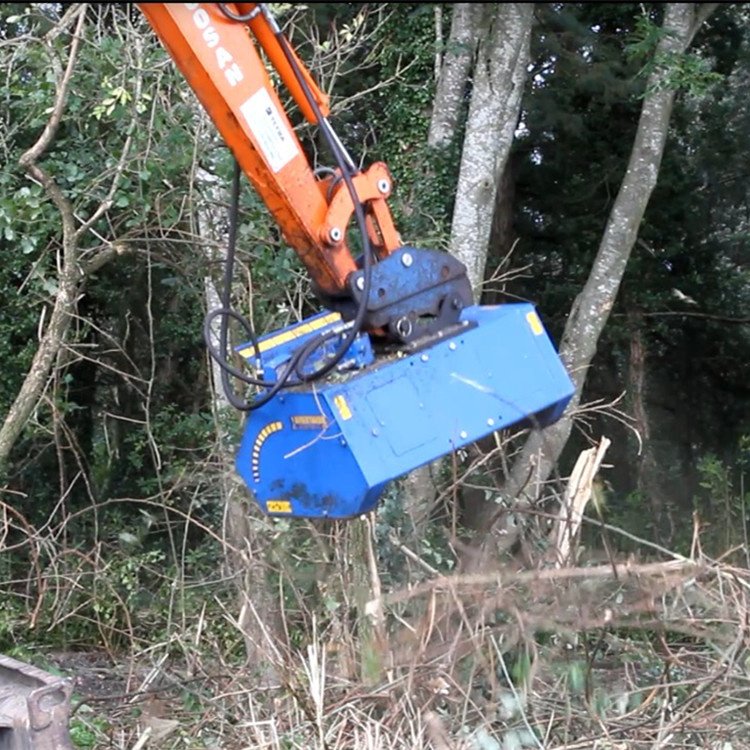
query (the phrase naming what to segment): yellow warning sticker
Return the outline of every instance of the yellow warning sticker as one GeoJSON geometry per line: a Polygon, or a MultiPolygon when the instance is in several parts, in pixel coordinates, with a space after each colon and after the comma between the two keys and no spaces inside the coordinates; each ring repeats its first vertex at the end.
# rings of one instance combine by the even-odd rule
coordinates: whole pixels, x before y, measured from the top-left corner
{"type": "Polygon", "coordinates": [[[296,430],[305,429],[325,429],[328,425],[327,416],[320,414],[314,415],[295,415],[291,416],[291,427],[296,430]]]}
{"type": "Polygon", "coordinates": [[[266,502],[267,513],[291,513],[292,511],[291,502],[284,500],[271,500],[266,502]]]}
{"type": "Polygon", "coordinates": [[[531,311],[526,314],[526,318],[530,326],[533,333],[538,336],[545,332],[542,324],[536,312],[535,311],[531,311]]]}
{"type": "Polygon", "coordinates": [[[352,412],[345,398],[341,393],[334,398],[334,403],[338,410],[343,421],[348,420],[352,418],[352,412]]]}
{"type": "MultiPolygon", "coordinates": [[[[342,316],[338,313],[331,313],[308,322],[300,324],[293,328],[270,337],[259,342],[258,347],[259,352],[263,353],[302,336],[316,331],[329,325],[340,321],[342,316]]],[[[255,348],[251,345],[239,351],[240,356],[248,358],[255,355],[255,348]]]]}

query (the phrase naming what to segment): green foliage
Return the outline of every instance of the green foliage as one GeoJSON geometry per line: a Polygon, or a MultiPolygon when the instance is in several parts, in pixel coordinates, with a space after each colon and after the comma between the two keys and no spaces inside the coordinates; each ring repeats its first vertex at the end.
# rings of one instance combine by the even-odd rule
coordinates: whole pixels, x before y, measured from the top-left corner
{"type": "Polygon", "coordinates": [[[722,81],[723,77],[720,73],[713,71],[711,62],[692,52],[658,52],[657,48],[659,43],[667,34],[662,27],[656,25],[647,14],[643,14],[636,20],[635,27],[625,47],[625,52],[628,57],[642,64],[639,76],[649,77],[655,70],[659,70],[661,74],[660,80],[649,90],[644,92],[644,96],[651,91],[656,91],[666,89],[683,90],[693,97],[705,95],[712,86],[722,81]]]}
{"type": "MultiPolygon", "coordinates": [[[[657,456],[661,501],[684,510],[698,491],[697,456],[717,450],[729,456],[739,435],[747,431],[743,364],[749,358],[747,327],[710,318],[742,318],[748,309],[747,241],[742,214],[746,199],[735,155],[748,130],[745,107],[737,106],[747,85],[747,48],[739,17],[725,8],[714,13],[686,54],[659,61],[653,58],[661,35],[660,6],[569,4],[542,8],[532,41],[533,68],[523,102],[523,125],[514,147],[513,166],[515,201],[514,229],[519,239],[514,258],[518,264],[532,263],[530,276],[511,285],[510,293],[537,302],[556,342],[560,340],[569,311],[587,276],[629,158],[649,70],[657,63],[667,65],[665,83],[679,88],[658,183],[641,226],[616,305],[587,378],[583,401],[615,399],[627,387],[632,365],[633,315],[639,316],[645,351],[645,406],[649,420],[649,446],[657,456]],[[678,302],[676,290],[696,300],[694,307],[678,302]]],[[[595,421],[594,431],[614,436],[616,445],[631,447],[614,460],[613,479],[617,498],[631,498],[620,519],[630,528],[641,526],[652,497],[635,494],[640,462],[638,442],[610,421],[595,421]]],[[[573,435],[567,460],[573,460],[584,444],[573,435]]],[[[686,520],[689,515],[678,509],[672,517],[686,520]]],[[[647,523],[662,523],[649,514],[647,523]]]]}
{"type": "MultiPolygon", "coordinates": [[[[64,118],[44,164],[83,220],[106,198],[128,135],[133,139],[112,204],[81,242],[80,257],[86,261],[115,239],[127,249],[83,286],[74,325],[47,391],[9,462],[5,478],[14,510],[43,535],[43,543],[14,526],[7,541],[19,550],[0,559],[0,650],[29,657],[32,638],[51,646],[72,647],[103,643],[114,651],[163,644],[166,652],[206,648],[231,663],[241,660],[242,637],[224,616],[237,608],[232,588],[218,576],[223,548],[204,529],[222,529],[220,465],[201,327],[204,303],[203,278],[221,270],[209,265],[195,227],[196,164],[229,183],[232,159],[200,129],[193,100],[146,27],[122,6],[92,6],[64,118]],[[35,633],[29,633],[32,610],[39,603],[35,633]]],[[[664,441],[659,472],[683,510],[695,508],[707,527],[706,550],[737,542],[747,507],[739,474],[750,460],[746,440],[736,448],[736,436],[747,433],[748,327],[678,315],[674,287],[699,301],[701,313],[742,318],[750,300],[747,270],[746,185],[748,50],[747,29],[725,12],[698,41],[697,52],[659,60],[653,56],[662,32],[635,4],[567,4],[537,5],[532,60],[514,158],[516,260],[533,271],[510,290],[540,303],[557,338],[588,271],[626,166],[649,70],[659,64],[669,71],[664,84],[681,89],[658,190],[643,223],[621,297],[591,372],[588,397],[613,397],[624,389],[631,364],[629,312],[642,313],[653,446],[664,441]]],[[[60,11],[59,6],[17,6],[0,8],[0,57],[4,78],[0,171],[0,357],[0,414],[5,413],[30,364],[56,289],[60,217],[44,193],[16,164],[46,123],[56,90],[46,47],[37,41],[60,11]]],[[[461,131],[448,151],[435,155],[425,147],[434,90],[434,13],[430,4],[400,3],[341,70],[332,93],[337,102],[372,86],[373,92],[347,106],[335,123],[354,156],[387,161],[397,181],[393,207],[405,240],[446,248],[460,152],[461,131]]],[[[257,526],[271,572],[251,570],[280,594],[291,648],[309,643],[313,618],[322,632],[357,632],[352,562],[343,555],[348,536],[339,525],[273,521],[257,526]]],[[[284,245],[266,209],[250,189],[243,191],[239,255],[242,272],[234,294],[239,307],[251,300],[258,330],[278,327],[315,306],[297,256],[284,245]]],[[[416,542],[398,484],[389,489],[375,521],[377,557],[383,590],[405,587],[431,575],[413,557],[440,573],[452,572],[455,555],[446,519],[433,519],[416,542]]],[[[606,520],[648,535],[657,534],[647,495],[634,489],[636,458],[620,447],[611,471],[619,472],[606,520]]],[[[355,36],[369,5],[320,4],[308,8],[302,30],[324,37],[334,26],[344,40],[355,36]]],[[[104,744],[107,725],[80,712],[72,728],[79,748],[104,744]]],[[[534,669],[526,651],[508,659],[513,682],[524,687],[534,669]]],[[[574,659],[562,675],[573,695],[586,694],[585,666],[574,659]]],[[[366,643],[361,666],[375,674],[382,668],[382,655],[366,643]]],[[[610,697],[593,692],[590,708],[601,715],[611,711],[610,697]]],[[[206,705],[196,693],[184,692],[184,710],[198,711],[206,705]]],[[[489,628],[507,625],[508,614],[500,610],[484,623],[489,628]]],[[[230,416],[221,431],[234,441],[239,421],[230,416]]],[[[70,38],[62,34],[53,51],[63,59],[70,38]]],[[[470,477],[476,487],[492,486],[494,476],[470,477]]],[[[306,133],[305,146],[316,155],[318,144],[306,133]]],[[[690,541],[683,529],[676,542],[683,550],[690,541]]]]}
{"type": "Polygon", "coordinates": [[[566,676],[568,689],[572,695],[579,695],[584,692],[586,679],[586,664],[578,660],[574,660],[569,663],[566,676]]]}
{"type": "MultiPolygon", "coordinates": [[[[241,636],[222,617],[223,608],[232,599],[233,590],[214,583],[208,591],[201,583],[215,578],[218,550],[215,543],[205,542],[195,546],[178,564],[171,562],[157,533],[145,534],[132,526],[117,531],[117,539],[106,544],[106,556],[99,562],[72,554],[67,559],[68,569],[57,568],[58,576],[50,580],[44,592],[40,592],[41,601],[36,627],[45,634],[44,641],[47,646],[65,649],[85,648],[94,643],[103,643],[112,653],[144,643],[169,643],[175,626],[180,623],[191,622],[202,610],[207,617],[202,634],[207,641],[221,644],[222,652],[228,657],[241,652],[241,636]],[[181,583],[179,591],[174,588],[177,581],[181,583]],[[65,609],[60,609],[60,601],[65,601],[65,609]]],[[[27,598],[6,589],[0,608],[0,652],[35,662],[34,654],[23,650],[28,641],[29,605],[27,598]]],[[[105,521],[108,528],[115,526],[105,521]]]]}
{"type": "Polygon", "coordinates": [[[715,84],[720,82],[723,78],[722,74],[712,70],[711,63],[697,54],[689,52],[658,52],[658,43],[668,34],[645,14],[636,19],[635,28],[625,47],[625,55],[643,65],[638,75],[648,77],[656,70],[660,71],[661,77],[652,89],[644,92],[644,96],[651,91],[658,91],[664,89],[673,89],[677,91],[685,91],[691,96],[703,96],[715,84]]]}
{"type": "Polygon", "coordinates": [[[9,656],[24,661],[31,661],[30,657],[31,653],[23,644],[24,642],[22,636],[25,628],[27,612],[22,599],[5,595],[0,601],[0,650],[9,656]]]}
{"type": "MultiPolygon", "coordinates": [[[[708,451],[695,460],[696,490],[689,497],[692,505],[683,502],[681,522],[675,525],[674,534],[669,541],[671,548],[683,555],[694,553],[695,533],[694,521],[700,525],[700,542],[702,550],[710,555],[719,555],[731,548],[745,544],[745,527],[750,507],[750,495],[745,489],[747,468],[750,463],[750,442],[742,435],[733,451],[727,451],[726,459],[708,451]]],[[[659,538],[658,519],[650,513],[644,514],[644,509],[651,506],[653,499],[641,491],[635,490],[616,498],[607,505],[606,522],[617,527],[633,530],[640,538],[659,538]]],[[[631,540],[619,539],[616,546],[620,552],[636,551],[639,545],[631,540]]],[[[599,531],[594,524],[588,531],[587,537],[593,547],[600,545],[599,531]]],[[[669,467],[661,469],[661,475],[676,484],[680,479],[675,471],[670,477],[669,467]]]]}
{"type": "Polygon", "coordinates": [[[531,675],[532,667],[532,659],[531,655],[527,649],[522,649],[516,656],[510,668],[510,675],[516,689],[522,690],[527,686],[531,675]]]}
{"type": "Polygon", "coordinates": [[[712,87],[723,81],[723,76],[711,69],[711,62],[696,55],[683,53],[661,56],[657,56],[656,64],[665,69],[665,76],[655,88],[655,90],[666,89],[684,90],[689,96],[698,97],[707,94],[712,87]]]}
{"type": "Polygon", "coordinates": [[[633,29],[626,40],[625,53],[628,57],[635,59],[645,65],[652,65],[652,59],[657,49],[659,42],[666,37],[667,33],[661,26],[656,24],[648,14],[643,13],[636,18],[633,29]]]}
{"type": "Polygon", "coordinates": [[[747,545],[747,526],[750,509],[750,494],[746,490],[746,468],[750,460],[750,443],[746,435],[739,440],[736,466],[731,465],[710,452],[699,459],[697,469],[701,491],[695,498],[695,514],[703,529],[701,536],[701,546],[708,554],[717,555],[733,547],[747,545]]]}
{"type": "Polygon", "coordinates": [[[393,7],[378,32],[389,42],[383,45],[375,64],[348,82],[342,81],[341,96],[371,87],[377,88],[372,96],[362,99],[347,112],[341,125],[343,132],[358,151],[367,155],[368,162],[381,160],[387,163],[395,178],[395,192],[390,202],[397,225],[405,241],[432,247],[447,248],[460,152],[460,132],[448,153],[434,154],[426,145],[434,92],[434,24],[432,8],[427,4],[401,3],[393,7]],[[397,76],[396,81],[386,86],[381,85],[397,76]]]}
{"type": "Polygon", "coordinates": [[[69,728],[71,741],[76,749],[83,750],[93,749],[101,746],[107,735],[110,727],[109,723],[103,717],[95,715],[90,716],[86,716],[84,712],[80,712],[71,720],[69,728]]]}

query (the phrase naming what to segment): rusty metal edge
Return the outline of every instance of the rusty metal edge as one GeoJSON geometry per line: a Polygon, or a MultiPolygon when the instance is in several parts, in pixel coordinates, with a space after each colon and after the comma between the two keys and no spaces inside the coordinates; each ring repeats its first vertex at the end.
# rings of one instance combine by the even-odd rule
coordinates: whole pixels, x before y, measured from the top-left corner
{"type": "MultiPolygon", "coordinates": [[[[18,675],[18,685],[28,689],[30,683],[39,683],[39,687],[32,688],[26,697],[26,716],[11,716],[14,725],[13,734],[26,733],[26,745],[20,737],[11,739],[11,746],[27,747],[31,750],[74,750],[69,731],[69,725],[71,709],[72,680],[52,675],[37,667],[19,661],[0,654],[0,668],[18,675]]],[[[8,685],[12,688],[12,676],[8,685]]]]}

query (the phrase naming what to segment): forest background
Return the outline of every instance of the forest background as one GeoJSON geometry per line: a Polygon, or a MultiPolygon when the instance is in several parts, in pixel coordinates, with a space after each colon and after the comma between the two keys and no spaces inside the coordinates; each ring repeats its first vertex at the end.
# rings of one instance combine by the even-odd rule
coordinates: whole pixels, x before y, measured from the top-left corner
{"type": "MultiPolygon", "coordinates": [[[[136,710],[112,714],[82,686],[75,727],[79,746],[126,746],[158,719],[167,741],[229,747],[251,705],[268,718],[270,692],[289,709],[251,730],[270,747],[334,747],[335,730],[358,742],[377,726],[399,747],[399,732],[471,742],[554,743],[579,720],[578,732],[591,732],[591,714],[611,716],[624,687],[597,693],[593,675],[605,633],[649,648],[675,628],[663,624],[658,638],[624,604],[605,626],[593,610],[537,592],[478,613],[465,602],[441,610],[405,591],[433,592],[452,576],[485,575],[491,590],[500,570],[543,570],[574,465],[581,452],[611,440],[596,479],[576,552],[564,565],[611,564],[613,593],[620,581],[614,560],[733,563],[747,553],[745,474],[750,456],[748,181],[750,14],[743,4],[360,4],[272,4],[298,51],[333,98],[333,121],[347,148],[365,163],[387,161],[397,183],[392,204],[401,233],[410,244],[452,251],[466,263],[484,303],[529,299],[539,311],[579,389],[563,422],[546,432],[509,431],[395,484],[374,516],[344,525],[264,520],[232,473],[232,457],[242,423],[216,390],[201,336],[203,315],[215,304],[226,244],[231,158],[135,5],[5,4],[0,7],[0,63],[4,84],[0,109],[0,355],[0,651],[80,673],[96,654],[136,710]],[[544,731],[527,716],[533,692],[543,693],[542,664],[566,682],[575,710],[544,731]],[[367,703],[344,729],[330,717],[357,692],[387,683],[404,723],[384,724],[384,705],[367,703]],[[394,697],[409,653],[425,668],[409,691],[409,711],[394,697]],[[157,685],[169,708],[143,710],[140,701],[157,685]],[[508,716],[489,717],[487,706],[511,695],[508,716]],[[560,668],[557,636],[576,633],[560,668]],[[492,670],[471,654],[496,651],[492,670]],[[462,719],[456,720],[455,691],[466,697],[462,719]],[[545,614],[520,623],[518,612],[537,612],[544,602],[545,614]]],[[[317,310],[307,277],[250,187],[243,191],[235,301],[260,332],[278,328],[317,310]]],[[[298,129],[316,165],[328,159],[311,128],[298,129]]]]}

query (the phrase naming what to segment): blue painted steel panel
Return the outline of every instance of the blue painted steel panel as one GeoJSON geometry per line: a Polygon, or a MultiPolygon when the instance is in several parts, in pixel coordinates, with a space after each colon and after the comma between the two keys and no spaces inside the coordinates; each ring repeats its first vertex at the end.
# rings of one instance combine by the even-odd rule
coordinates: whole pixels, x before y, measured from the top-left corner
{"type": "MultiPolygon", "coordinates": [[[[305,345],[314,337],[337,330],[338,335],[332,335],[303,362],[302,370],[307,374],[324,366],[327,356],[331,356],[338,350],[345,331],[345,326],[339,313],[326,311],[263,336],[257,341],[261,359],[264,379],[271,382],[275,381],[286,363],[298,348],[305,345]]],[[[351,344],[347,354],[336,368],[342,370],[364,367],[375,360],[369,336],[360,333],[351,344]]],[[[251,341],[234,348],[246,361],[251,368],[257,368],[258,364],[255,349],[251,341]]]]}
{"type": "Polygon", "coordinates": [[[349,448],[324,400],[313,393],[286,393],[255,412],[248,422],[237,457],[237,468],[263,510],[271,515],[344,518],[368,512],[375,504],[383,488],[376,486],[367,486],[356,457],[349,448]]]}
{"type": "Polygon", "coordinates": [[[494,431],[537,416],[543,426],[559,418],[575,390],[531,304],[508,304],[501,307],[468,307],[461,316],[466,326],[461,332],[408,356],[394,356],[351,374],[340,374],[321,383],[287,392],[250,415],[236,465],[264,511],[273,515],[344,518],[371,511],[388,481],[494,431]]]}

